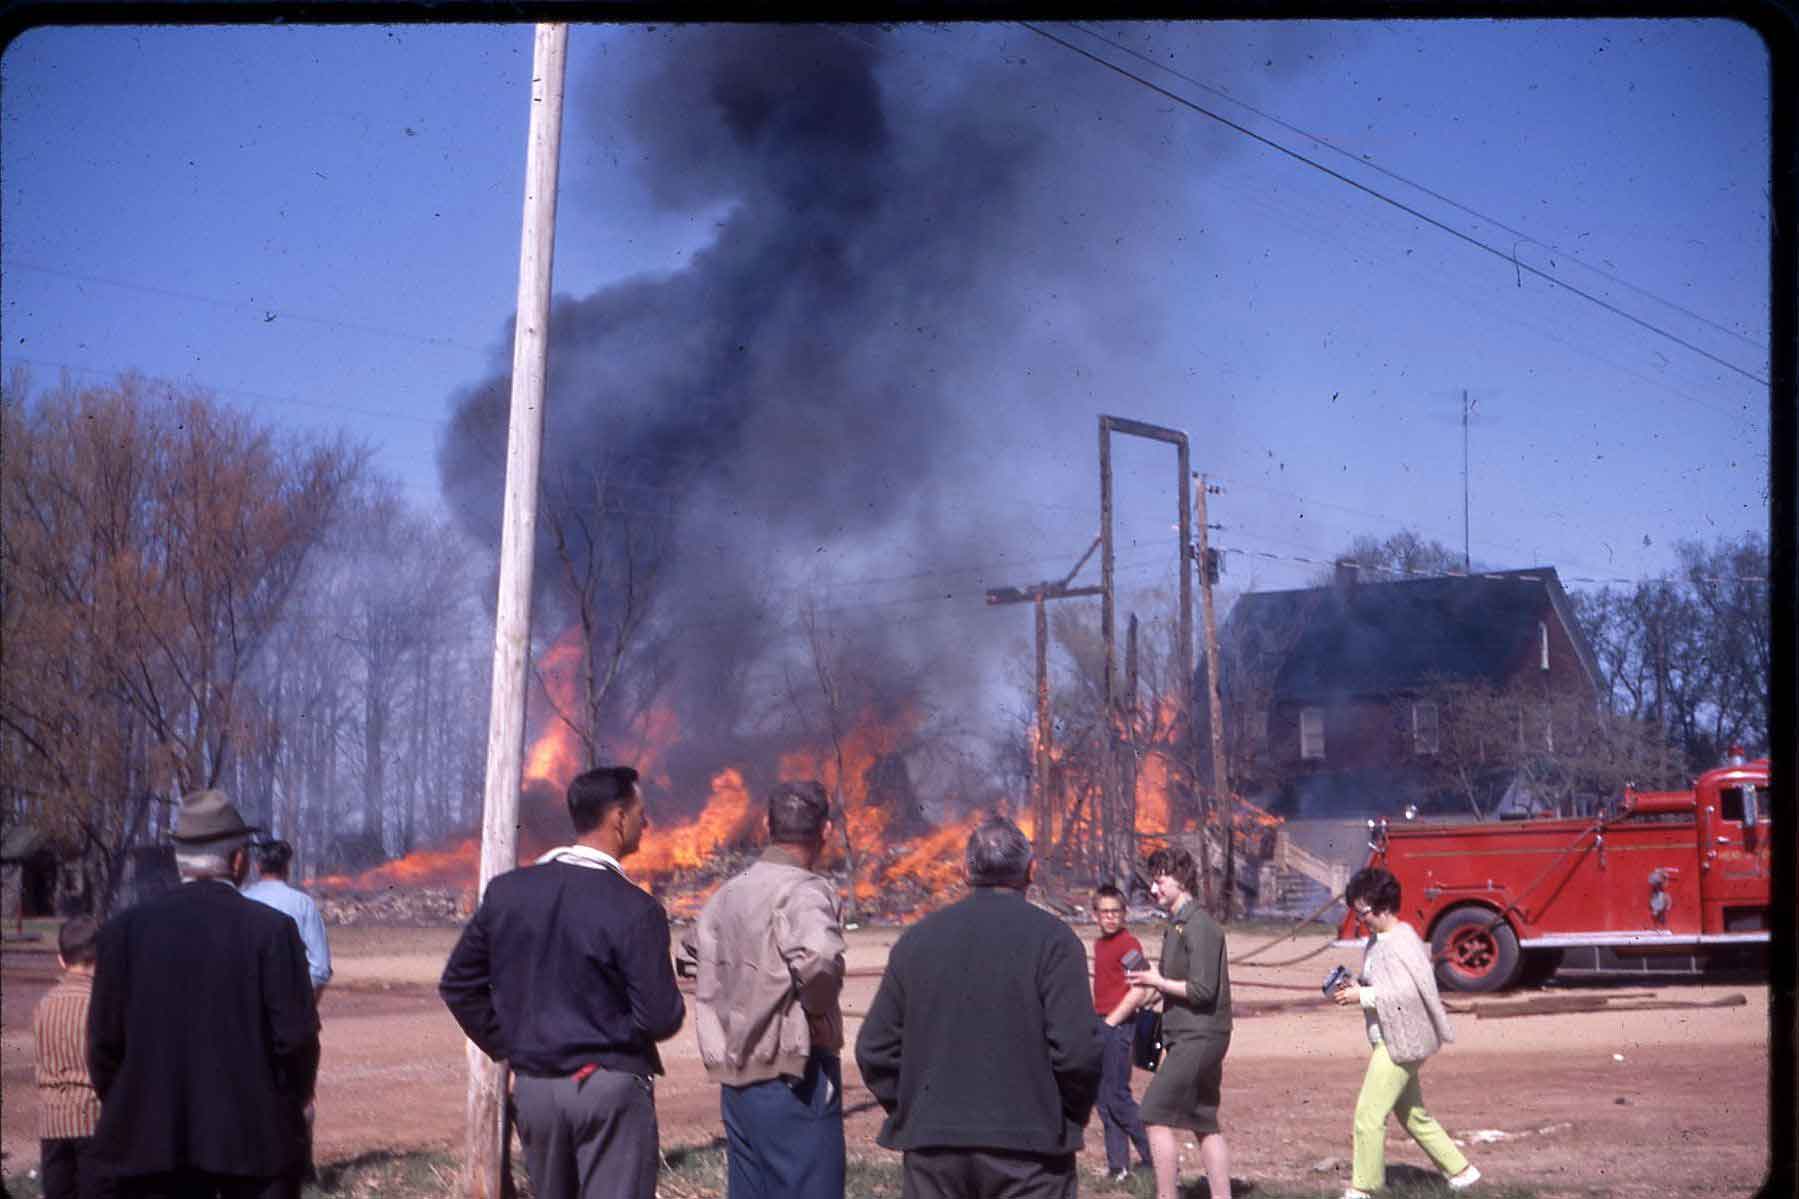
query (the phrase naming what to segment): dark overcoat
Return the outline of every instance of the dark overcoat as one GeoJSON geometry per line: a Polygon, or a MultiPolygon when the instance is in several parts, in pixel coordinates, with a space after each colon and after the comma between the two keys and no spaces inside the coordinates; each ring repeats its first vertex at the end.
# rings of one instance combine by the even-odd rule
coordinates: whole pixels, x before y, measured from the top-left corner
{"type": "Polygon", "coordinates": [[[1058,1155],[1076,1152],[1098,1090],[1103,1049],[1090,993],[1085,948],[1068,926],[1009,888],[975,887],[969,897],[918,922],[897,941],[856,1044],[856,1058],[865,1083],[888,1114],[877,1141],[889,1149],[957,1148],[1058,1155]]]}
{"type": "Polygon", "coordinates": [[[302,1166],[305,1143],[303,1110],[317,1077],[319,1027],[303,944],[291,917],[242,895],[226,881],[202,880],[186,884],[110,919],[100,932],[89,1017],[89,1067],[102,1107],[93,1152],[122,1175],[138,1175],[183,1169],[257,1177],[275,1177],[302,1166]]]}

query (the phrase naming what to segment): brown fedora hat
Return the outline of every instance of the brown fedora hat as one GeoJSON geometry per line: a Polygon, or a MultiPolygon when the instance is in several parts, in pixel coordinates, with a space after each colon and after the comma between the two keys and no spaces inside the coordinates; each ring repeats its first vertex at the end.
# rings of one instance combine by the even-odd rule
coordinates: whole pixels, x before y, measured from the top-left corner
{"type": "Polygon", "coordinates": [[[184,795],[181,800],[171,840],[182,845],[203,845],[234,838],[246,838],[260,828],[246,824],[227,794],[223,790],[212,789],[184,795]]]}

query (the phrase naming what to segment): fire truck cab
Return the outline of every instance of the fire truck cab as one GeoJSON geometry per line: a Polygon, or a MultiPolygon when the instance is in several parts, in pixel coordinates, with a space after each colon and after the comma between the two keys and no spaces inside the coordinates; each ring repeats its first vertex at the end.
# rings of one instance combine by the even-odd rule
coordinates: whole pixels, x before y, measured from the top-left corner
{"type": "MultiPolygon", "coordinates": [[[[1605,948],[1622,955],[1678,954],[1706,960],[1724,950],[1767,944],[1771,885],[1769,762],[1734,758],[1724,766],[1704,773],[1687,791],[1645,792],[1628,788],[1619,802],[1595,818],[1546,818],[1466,824],[1370,823],[1369,866],[1385,866],[1402,886],[1402,916],[1431,943],[1441,986],[1458,991],[1489,992],[1551,976],[1571,948],[1605,948]]],[[[1337,945],[1360,945],[1354,913],[1345,913],[1337,945]]]]}

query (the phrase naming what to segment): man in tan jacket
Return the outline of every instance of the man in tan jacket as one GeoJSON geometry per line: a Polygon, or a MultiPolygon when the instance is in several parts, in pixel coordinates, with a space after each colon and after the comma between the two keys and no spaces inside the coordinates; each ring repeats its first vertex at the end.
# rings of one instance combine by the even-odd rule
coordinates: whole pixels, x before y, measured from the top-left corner
{"type": "Polygon", "coordinates": [[[722,1084],[721,1109],[727,1137],[728,1199],[842,1199],[845,1173],[840,1057],[845,1037],[839,999],[844,973],[844,946],[835,891],[826,879],[813,872],[830,826],[828,799],[816,781],[777,784],[769,797],[769,843],[761,858],[715,893],[683,940],[683,958],[697,974],[695,1020],[701,1057],[709,1076],[722,1084]]]}

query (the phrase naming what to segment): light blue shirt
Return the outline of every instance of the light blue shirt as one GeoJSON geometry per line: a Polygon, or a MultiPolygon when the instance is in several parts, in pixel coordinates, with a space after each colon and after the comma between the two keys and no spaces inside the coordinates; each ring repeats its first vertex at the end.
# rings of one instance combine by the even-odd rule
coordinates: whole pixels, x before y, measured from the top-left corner
{"type": "Polygon", "coordinates": [[[243,890],[244,896],[282,912],[295,921],[304,944],[312,983],[315,990],[324,986],[332,977],[331,957],[324,924],[315,902],[305,893],[278,879],[263,879],[243,890]]]}

